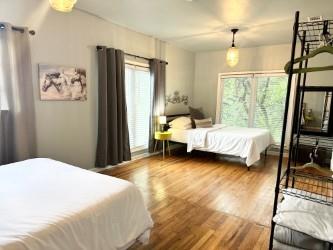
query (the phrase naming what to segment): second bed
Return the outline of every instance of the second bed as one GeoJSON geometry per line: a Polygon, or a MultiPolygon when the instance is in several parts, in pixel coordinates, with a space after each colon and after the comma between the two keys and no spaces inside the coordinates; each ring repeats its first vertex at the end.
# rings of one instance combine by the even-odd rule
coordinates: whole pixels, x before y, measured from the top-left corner
{"type": "Polygon", "coordinates": [[[229,126],[220,124],[216,124],[209,128],[181,129],[171,128],[168,130],[172,132],[171,141],[187,144],[187,152],[191,152],[193,150],[197,150],[229,155],[245,158],[245,162],[248,168],[260,159],[260,153],[265,151],[272,144],[272,137],[270,131],[266,129],[237,127],[229,126]]]}

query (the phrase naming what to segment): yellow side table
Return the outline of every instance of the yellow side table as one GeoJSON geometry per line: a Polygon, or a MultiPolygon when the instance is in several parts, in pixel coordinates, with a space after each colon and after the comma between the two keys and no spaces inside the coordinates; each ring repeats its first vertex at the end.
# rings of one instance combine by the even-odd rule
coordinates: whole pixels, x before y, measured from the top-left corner
{"type": "Polygon", "coordinates": [[[156,141],[155,142],[154,153],[156,150],[158,141],[162,141],[163,147],[163,160],[165,157],[165,140],[167,143],[169,155],[170,157],[170,148],[169,141],[171,138],[172,133],[170,131],[160,132],[162,131],[158,131],[156,132],[155,133],[155,137],[154,137],[156,141]]]}

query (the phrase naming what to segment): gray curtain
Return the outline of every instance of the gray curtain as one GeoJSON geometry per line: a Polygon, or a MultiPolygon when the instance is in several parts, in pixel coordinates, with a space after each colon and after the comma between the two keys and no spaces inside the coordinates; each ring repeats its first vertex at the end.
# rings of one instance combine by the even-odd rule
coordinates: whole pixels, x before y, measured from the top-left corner
{"type": "Polygon", "coordinates": [[[0,164],[5,164],[30,158],[36,157],[36,142],[35,119],[34,103],[32,77],[32,70],[28,30],[24,28],[21,30],[14,29],[9,23],[2,23],[2,29],[0,29],[0,105],[1,109],[0,114],[0,164]]]}
{"type": "Polygon", "coordinates": [[[129,141],[129,137],[126,106],[125,89],[125,72],[124,53],[125,52],[111,48],[101,47],[98,50],[98,69],[99,93],[98,100],[99,105],[98,110],[98,133],[96,159],[96,167],[104,167],[110,165],[116,165],[124,161],[127,161],[131,159],[131,155],[129,141]]]}
{"type": "Polygon", "coordinates": [[[153,88],[152,103],[152,109],[151,114],[152,114],[150,123],[149,146],[149,152],[153,152],[154,148],[154,133],[159,130],[158,117],[165,114],[165,94],[166,72],[166,62],[158,59],[151,59],[150,62],[151,79],[153,88]]]}

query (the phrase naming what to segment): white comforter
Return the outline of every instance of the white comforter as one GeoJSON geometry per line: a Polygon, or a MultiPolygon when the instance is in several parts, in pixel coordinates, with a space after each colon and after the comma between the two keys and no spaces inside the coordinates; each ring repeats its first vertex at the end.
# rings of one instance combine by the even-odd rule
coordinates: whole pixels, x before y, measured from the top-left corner
{"type": "Polygon", "coordinates": [[[216,124],[211,128],[199,128],[191,130],[188,133],[187,151],[190,152],[194,149],[230,155],[239,156],[246,159],[247,166],[250,166],[260,159],[260,153],[266,149],[272,143],[272,138],[269,130],[265,129],[251,128],[233,127],[220,124],[216,124]]]}
{"type": "Polygon", "coordinates": [[[153,223],[144,205],[141,193],[133,184],[123,180],[99,174],[50,159],[34,159],[7,165],[0,166],[0,250],[76,250],[80,249],[91,250],[102,250],[121,249],[125,248],[139,237],[148,236],[153,223]]]}
{"type": "Polygon", "coordinates": [[[324,241],[328,241],[333,243],[333,207],[306,200],[300,198],[294,197],[288,195],[284,195],[284,200],[280,203],[276,214],[273,219],[276,223],[282,226],[304,233],[313,237],[324,241]]]}

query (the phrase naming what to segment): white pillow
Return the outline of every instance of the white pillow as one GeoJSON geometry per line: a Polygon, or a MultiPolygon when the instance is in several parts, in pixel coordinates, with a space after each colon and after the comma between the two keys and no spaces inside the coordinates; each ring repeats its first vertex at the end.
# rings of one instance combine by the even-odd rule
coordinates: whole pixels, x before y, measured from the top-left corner
{"type": "Polygon", "coordinates": [[[180,117],[178,118],[177,118],[170,122],[169,125],[171,128],[178,129],[191,129],[192,127],[192,123],[190,118],[188,117],[180,117]]]}
{"type": "Polygon", "coordinates": [[[212,127],[212,118],[205,118],[207,119],[202,119],[200,120],[194,119],[196,127],[197,128],[208,128],[212,127]]]}

